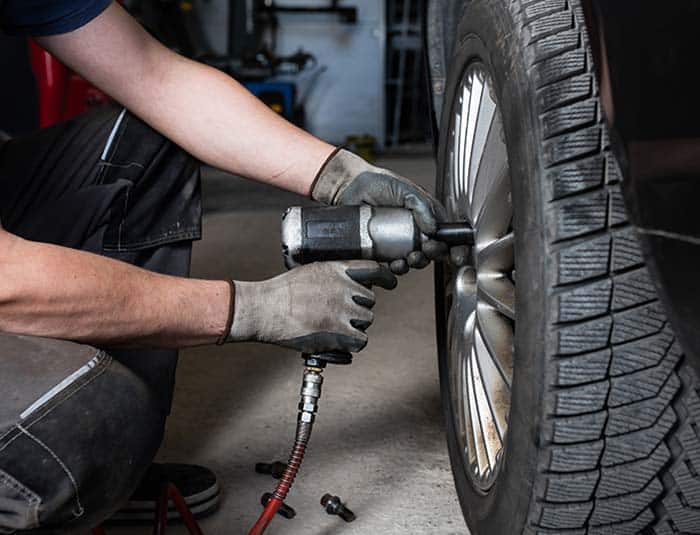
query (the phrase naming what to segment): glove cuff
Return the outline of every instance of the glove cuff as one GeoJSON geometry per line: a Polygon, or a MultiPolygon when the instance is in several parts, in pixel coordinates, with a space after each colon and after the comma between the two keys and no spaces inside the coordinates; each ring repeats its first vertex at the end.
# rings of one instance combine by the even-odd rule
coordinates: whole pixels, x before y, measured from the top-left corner
{"type": "Polygon", "coordinates": [[[224,330],[218,340],[217,339],[216,345],[223,345],[227,340],[230,335],[234,315],[236,300],[235,298],[236,294],[235,288],[235,284],[233,280],[227,280],[230,288],[229,309],[228,315],[224,330]]]}
{"type": "Polygon", "coordinates": [[[259,322],[261,318],[259,317],[260,293],[260,283],[252,282],[231,281],[235,297],[235,304],[232,308],[231,321],[229,330],[226,338],[226,342],[239,342],[256,340],[258,332],[259,322]]]}
{"type": "Polygon", "coordinates": [[[369,165],[362,158],[343,148],[337,148],[329,157],[319,171],[311,187],[311,198],[316,201],[331,205],[337,204],[338,198],[347,185],[355,179],[358,175],[367,170],[369,165]]]}

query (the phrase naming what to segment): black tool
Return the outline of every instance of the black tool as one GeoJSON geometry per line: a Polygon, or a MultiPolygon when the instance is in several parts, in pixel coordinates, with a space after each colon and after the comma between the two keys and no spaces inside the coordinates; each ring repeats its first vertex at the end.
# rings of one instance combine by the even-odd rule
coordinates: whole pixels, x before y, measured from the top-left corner
{"type": "MultiPolygon", "coordinates": [[[[289,519],[293,519],[296,515],[296,511],[290,506],[284,503],[283,502],[276,513],[285,518],[289,519]]],[[[261,506],[265,507],[273,496],[272,493],[264,493],[261,497],[261,506]]]]}
{"type": "Polygon", "coordinates": [[[276,461],[271,463],[256,463],[255,468],[256,473],[267,475],[271,475],[275,479],[280,479],[286,468],[287,464],[280,461],[276,461]]]}
{"type": "Polygon", "coordinates": [[[329,494],[325,494],[321,499],[320,503],[325,509],[328,514],[340,516],[345,522],[352,522],[356,519],[356,515],[350,509],[345,506],[340,497],[329,494]]]}
{"type": "MultiPolygon", "coordinates": [[[[428,239],[417,226],[410,210],[399,208],[378,208],[364,205],[360,206],[317,207],[306,208],[298,207],[289,208],[284,214],[282,226],[282,238],[285,263],[288,268],[317,261],[367,259],[379,261],[391,261],[407,257],[412,251],[419,250],[422,242],[428,239]]],[[[474,244],[474,230],[467,222],[452,223],[439,223],[434,239],[451,246],[474,244]]]]}

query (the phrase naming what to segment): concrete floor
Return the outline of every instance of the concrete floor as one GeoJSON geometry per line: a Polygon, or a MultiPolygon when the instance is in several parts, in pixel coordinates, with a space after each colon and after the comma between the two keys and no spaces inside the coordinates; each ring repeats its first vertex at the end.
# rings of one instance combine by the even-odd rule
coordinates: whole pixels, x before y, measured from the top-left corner
{"type": "MultiPolygon", "coordinates": [[[[288,501],[299,513],[293,521],[277,517],[267,533],[292,535],[417,534],[453,535],[467,533],[452,483],[441,419],[434,336],[432,268],[403,276],[395,292],[379,291],[375,325],[369,330],[370,342],[352,366],[327,369],[319,414],[306,459],[288,501]],[[318,501],[326,491],[342,496],[359,517],[352,525],[325,514],[318,501]]],[[[205,534],[245,534],[260,512],[260,494],[272,490],[275,481],[252,471],[258,461],[286,460],[293,435],[302,367],[298,354],[272,346],[241,344],[215,348],[208,347],[184,352],[179,369],[175,404],[160,460],[199,463],[217,472],[223,489],[222,507],[215,515],[201,522],[205,534]]],[[[283,208],[301,201],[294,195],[208,171],[205,186],[204,240],[195,246],[193,276],[255,280],[275,275],[284,269],[279,244],[279,222],[283,208]]],[[[432,187],[434,169],[431,157],[391,158],[378,162],[432,187]]],[[[109,528],[109,535],[148,534],[149,528],[109,528]]],[[[168,531],[174,535],[183,535],[186,531],[179,526],[168,531]]]]}

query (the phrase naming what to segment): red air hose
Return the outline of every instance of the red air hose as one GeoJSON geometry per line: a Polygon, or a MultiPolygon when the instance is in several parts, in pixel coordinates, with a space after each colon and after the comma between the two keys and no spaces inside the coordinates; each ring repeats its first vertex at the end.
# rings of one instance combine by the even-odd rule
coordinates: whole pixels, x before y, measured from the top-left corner
{"type": "Polygon", "coordinates": [[[285,500],[292,486],[303,460],[312,429],[322,383],[321,368],[307,367],[304,374],[304,381],[301,394],[302,398],[299,407],[299,414],[297,424],[295,441],[286,467],[272,495],[254,526],[249,531],[248,535],[262,535],[285,500]]]}
{"type": "Polygon", "coordinates": [[[281,506],[293,484],[295,478],[303,459],[308,441],[311,431],[311,423],[299,422],[297,429],[297,435],[288,464],[276,487],[272,497],[268,502],[253,528],[249,531],[248,535],[262,535],[267,527],[270,523],[281,506]]]}
{"type": "Polygon", "coordinates": [[[270,500],[255,524],[250,531],[248,535],[262,535],[276,514],[283,502],[273,497],[270,500]]]}

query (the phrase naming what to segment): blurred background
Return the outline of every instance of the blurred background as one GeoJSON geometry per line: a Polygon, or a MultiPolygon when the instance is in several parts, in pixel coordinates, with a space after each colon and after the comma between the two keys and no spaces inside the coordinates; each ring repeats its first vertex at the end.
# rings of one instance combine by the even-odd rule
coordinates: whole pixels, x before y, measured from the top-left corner
{"type": "MultiPolygon", "coordinates": [[[[124,0],[123,5],[163,43],[186,56],[205,62],[230,74],[279,113],[319,137],[336,144],[347,144],[360,152],[383,151],[407,145],[425,145],[431,137],[422,49],[423,0],[124,0]]],[[[0,99],[13,105],[0,107],[0,128],[14,135],[69,117],[103,101],[106,97],[70,72],[55,74],[59,68],[24,39],[4,36],[0,38],[0,67],[10,83],[0,85],[0,99]],[[37,79],[32,76],[30,52],[37,79]]]]}

